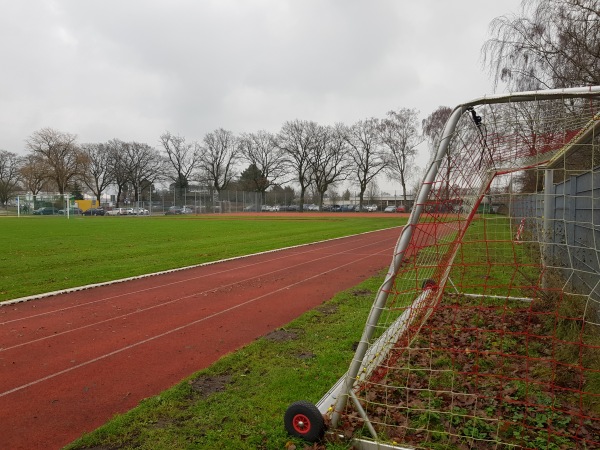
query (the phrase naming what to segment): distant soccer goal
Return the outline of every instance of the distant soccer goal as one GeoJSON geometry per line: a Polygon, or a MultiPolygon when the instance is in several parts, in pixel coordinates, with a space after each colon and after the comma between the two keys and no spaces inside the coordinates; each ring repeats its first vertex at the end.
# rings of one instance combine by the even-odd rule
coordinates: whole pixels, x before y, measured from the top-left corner
{"type": "Polygon", "coordinates": [[[336,435],[352,436],[355,448],[499,449],[518,448],[600,448],[600,86],[485,97],[457,106],[445,127],[437,153],[430,163],[408,223],[401,232],[387,275],[374,301],[358,347],[347,372],[315,406],[303,401],[291,405],[285,416],[286,429],[293,435],[316,441],[327,428],[336,435]]]}

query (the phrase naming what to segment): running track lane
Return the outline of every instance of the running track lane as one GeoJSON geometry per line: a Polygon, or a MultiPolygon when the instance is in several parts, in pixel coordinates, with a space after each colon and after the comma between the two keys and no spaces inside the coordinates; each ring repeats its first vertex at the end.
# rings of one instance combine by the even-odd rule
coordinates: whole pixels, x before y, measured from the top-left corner
{"type": "Polygon", "coordinates": [[[207,367],[221,357],[280,327],[331,298],[335,294],[375,275],[389,265],[400,228],[386,230],[246,257],[131,281],[0,307],[0,449],[57,449],[103,424],[116,414],[128,411],[143,399],[157,394],[197,371],[207,367]]]}

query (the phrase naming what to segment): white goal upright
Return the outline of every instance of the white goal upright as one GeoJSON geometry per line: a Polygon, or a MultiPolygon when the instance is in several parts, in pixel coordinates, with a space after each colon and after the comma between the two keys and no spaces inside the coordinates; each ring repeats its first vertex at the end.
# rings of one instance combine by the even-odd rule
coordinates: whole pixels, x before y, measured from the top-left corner
{"type": "Polygon", "coordinates": [[[429,165],[407,225],[401,231],[387,275],[375,298],[360,341],[346,374],[315,406],[304,401],[291,404],[284,418],[287,431],[311,441],[320,440],[327,426],[333,436],[352,436],[356,448],[491,448],[600,449],[600,241],[600,126],[600,86],[486,96],[457,106],[447,122],[437,152],[429,165]]]}

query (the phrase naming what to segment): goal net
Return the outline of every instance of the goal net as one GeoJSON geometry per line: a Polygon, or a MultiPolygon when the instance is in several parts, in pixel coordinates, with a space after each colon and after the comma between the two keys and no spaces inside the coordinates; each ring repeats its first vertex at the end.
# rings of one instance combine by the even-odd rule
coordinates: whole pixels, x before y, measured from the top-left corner
{"type": "MultiPolygon", "coordinates": [[[[446,449],[571,448],[600,448],[600,246],[596,241],[600,233],[600,87],[519,93],[479,99],[456,107],[446,125],[439,147],[429,166],[410,217],[399,238],[389,271],[375,298],[360,342],[346,375],[316,405],[336,435],[352,436],[356,448],[442,448],[446,449]]],[[[306,421],[299,420],[294,429],[301,435],[306,421]]]]}

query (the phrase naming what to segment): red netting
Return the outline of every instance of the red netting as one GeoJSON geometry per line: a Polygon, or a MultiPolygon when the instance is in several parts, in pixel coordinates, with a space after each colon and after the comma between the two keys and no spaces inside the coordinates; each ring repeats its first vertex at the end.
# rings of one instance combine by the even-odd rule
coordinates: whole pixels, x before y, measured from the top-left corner
{"type": "Polygon", "coordinates": [[[387,296],[369,345],[377,344],[377,354],[386,354],[381,359],[368,352],[366,358],[377,362],[373,368],[366,362],[355,389],[356,405],[349,403],[338,425],[348,433],[367,434],[360,409],[377,435],[376,441],[421,448],[553,448],[600,448],[600,245],[596,245],[596,227],[600,227],[600,212],[596,214],[596,189],[600,189],[600,175],[596,175],[600,140],[596,132],[600,100],[570,98],[475,106],[484,121],[478,126],[467,113],[459,119],[446,152],[433,161],[434,175],[423,184],[427,197],[416,204],[410,240],[399,250],[402,260],[387,296]],[[560,187],[570,179],[589,173],[591,188],[580,193],[571,185],[560,187]],[[584,212],[589,235],[581,227],[584,212]],[[542,165],[553,160],[552,167],[542,165]]]}

